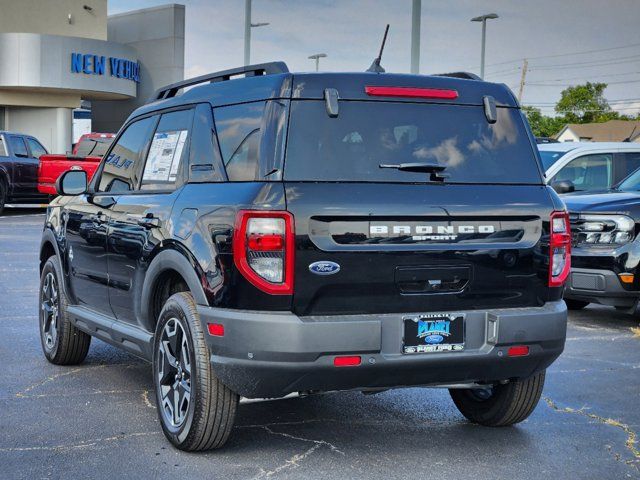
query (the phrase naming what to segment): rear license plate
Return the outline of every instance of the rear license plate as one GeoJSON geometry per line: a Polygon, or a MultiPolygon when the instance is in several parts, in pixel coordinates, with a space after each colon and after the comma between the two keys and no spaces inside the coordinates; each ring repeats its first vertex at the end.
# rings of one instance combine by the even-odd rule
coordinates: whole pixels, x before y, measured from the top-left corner
{"type": "Polygon", "coordinates": [[[464,348],[464,314],[426,314],[403,318],[404,330],[403,353],[407,354],[416,353],[446,352],[453,351],[462,351],[464,348]]]}

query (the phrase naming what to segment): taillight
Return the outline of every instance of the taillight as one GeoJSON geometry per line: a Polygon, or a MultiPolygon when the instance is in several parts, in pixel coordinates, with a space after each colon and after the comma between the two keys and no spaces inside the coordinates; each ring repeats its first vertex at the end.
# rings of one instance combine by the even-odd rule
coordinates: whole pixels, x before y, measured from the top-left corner
{"type": "Polygon", "coordinates": [[[571,254],[571,238],[569,216],[566,211],[556,211],[551,213],[550,226],[550,236],[549,283],[549,287],[555,287],[562,286],[566,280],[570,272],[571,254]]]}
{"type": "Polygon", "coordinates": [[[233,253],[235,266],[247,280],[262,291],[270,294],[291,295],[293,291],[294,259],[294,222],[291,213],[283,211],[242,211],[238,212],[233,238],[233,253]]]}

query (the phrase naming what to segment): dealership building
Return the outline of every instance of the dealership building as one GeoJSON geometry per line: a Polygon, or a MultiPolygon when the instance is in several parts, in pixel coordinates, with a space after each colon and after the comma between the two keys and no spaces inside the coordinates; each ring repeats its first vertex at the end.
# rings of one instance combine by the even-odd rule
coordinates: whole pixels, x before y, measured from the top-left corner
{"type": "Polygon", "coordinates": [[[183,5],[171,4],[107,16],[107,0],[0,0],[0,119],[0,129],[33,135],[53,153],[63,153],[72,149],[74,117],[90,116],[92,132],[116,132],[133,109],[145,103],[158,87],[184,79],[184,51],[185,9],[183,5]]]}

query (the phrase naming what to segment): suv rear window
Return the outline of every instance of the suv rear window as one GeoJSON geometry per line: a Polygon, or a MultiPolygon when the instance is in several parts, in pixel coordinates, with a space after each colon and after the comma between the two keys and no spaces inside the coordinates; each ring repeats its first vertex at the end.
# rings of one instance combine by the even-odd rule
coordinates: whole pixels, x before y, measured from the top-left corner
{"type": "Polygon", "coordinates": [[[284,180],[312,181],[425,182],[430,174],[378,168],[380,164],[421,163],[436,163],[446,166],[447,183],[514,183],[541,184],[542,180],[537,161],[519,109],[498,108],[498,121],[494,124],[488,124],[482,107],[390,102],[340,101],[338,118],[330,118],[327,114],[324,101],[292,101],[284,180]]]}

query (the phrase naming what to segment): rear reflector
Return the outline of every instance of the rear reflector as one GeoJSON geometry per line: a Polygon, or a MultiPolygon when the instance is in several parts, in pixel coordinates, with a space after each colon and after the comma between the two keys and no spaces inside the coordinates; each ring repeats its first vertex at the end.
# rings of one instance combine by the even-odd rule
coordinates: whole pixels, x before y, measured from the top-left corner
{"type": "Polygon", "coordinates": [[[220,324],[216,324],[210,323],[208,325],[208,333],[212,336],[220,336],[218,337],[224,336],[224,325],[220,324]]]}
{"type": "Polygon", "coordinates": [[[448,99],[452,100],[458,98],[458,92],[455,90],[427,88],[403,87],[371,86],[365,86],[365,91],[368,95],[373,96],[402,97],[424,98],[437,99],[448,99]]]}
{"type": "Polygon", "coordinates": [[[525,356],[529,354],[529,347],[527,346],[511,346],[513,347],[509,347],[507,354],[510,357],[525,356]]]}
{"type": "Polygon", "coordinates": [[[361,356],[341,356],[334,358],[334,366],[339,367],[356,366],[360,365],[361,361],[361,356]]]}

